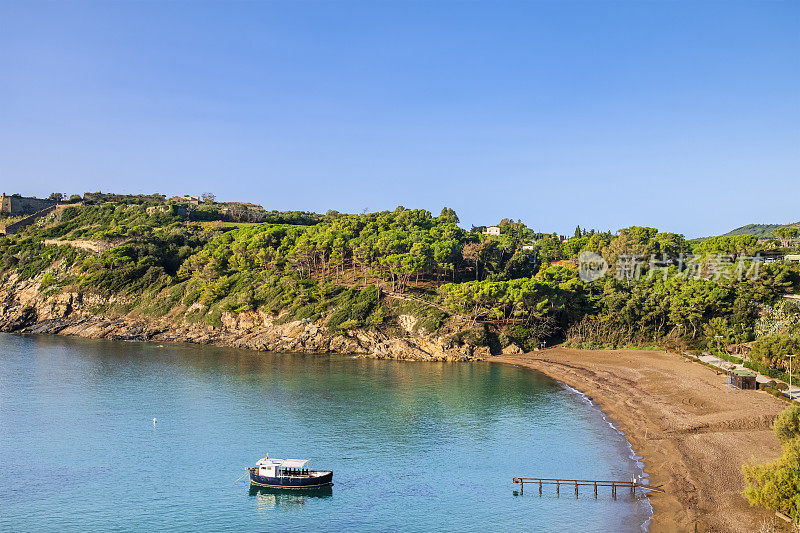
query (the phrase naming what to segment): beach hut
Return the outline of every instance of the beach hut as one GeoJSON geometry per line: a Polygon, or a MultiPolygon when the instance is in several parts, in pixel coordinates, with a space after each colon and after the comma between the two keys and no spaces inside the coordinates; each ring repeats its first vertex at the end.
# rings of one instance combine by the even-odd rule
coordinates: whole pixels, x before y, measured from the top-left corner
{"type": "Polygon", "coordinates": [[[756,380],[756,374],[744,369],[737,369],[731,372],[734,386],[740,389],[757,389],[756,380]]]}

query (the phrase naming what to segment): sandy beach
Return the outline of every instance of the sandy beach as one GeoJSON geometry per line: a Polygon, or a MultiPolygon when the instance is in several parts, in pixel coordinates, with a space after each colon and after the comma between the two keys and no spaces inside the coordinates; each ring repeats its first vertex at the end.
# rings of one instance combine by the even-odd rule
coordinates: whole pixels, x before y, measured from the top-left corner
{"type": "Polygon", "coordinates": [[[744,483],[740,465],[752,459],[758,462],[773,460],[779,455],[780,445],[770,427],[772,419],[788,404],[761,391],[744,391],[726,392],[724,376],[707,367],[688,361],[680,355],[658,351],[611,350],[597,351],[554,348],[540,352],[498,356],[492,360],[535,369],[584,392],[600,405],[624,433],[638,455],[642,456],[652,485],[662,485],[667,494],[652,494],[651,499],[654,510],[650,531],[720,531],[743,532],[753,531],[764,518],[774,518],[772,513],[752,508],[742,494],[744,483]]]}

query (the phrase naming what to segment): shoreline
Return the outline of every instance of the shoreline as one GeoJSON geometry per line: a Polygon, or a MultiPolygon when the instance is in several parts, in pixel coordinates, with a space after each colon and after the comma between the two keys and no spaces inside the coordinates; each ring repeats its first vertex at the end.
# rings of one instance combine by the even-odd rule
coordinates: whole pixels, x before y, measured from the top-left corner
{"type": "Polygon", "coordinates": [[[780,446],[770,427],[772,420],[787,404],[761,391],[725,392],[724,382],[713,370],[686,362],[682,356],[663,352],[627,350],[580,350],[555,347],[536,353],[494,356],[491,361],[536,370],[583,394],[607,416],[614,427],[622,433],[636,457],[641,457],[650,484],[663,487],[667,494],[650,494],[649,498],[653,511],[649,531],[730,531],[750,532],[761,520],[774,518],[773,513],[751,507],[740,491],[745,487],[740,466],[753,458],[758,462],[773,460],[780,454],[780,446]]]}
{"type": "MultiPolygon", "coordinates": [[[[163,348],[170,345],[179,346],[183,344],[191,350],[195,346],[202,350],[203,347],[194,343],[179,343],[165,342],[161,344],[156,341],[130,340],[119,340],[103,338],[91,338],[68,335],[53,335],[29,333],[10,333],[0,332],[0,336],[27,338],[33,340],[37,338],[43,339],[42,347],[47,348],[54,346],[72,347],[74,341],[78,341],[77,346],[82,346],[85,341],[86,346],[96,349],[112,351],[120,343],[129,343],[135,345],[155,347],[163,348]]],[[[584,393],[573,388],[561,382],[552,383],[548,377],[545,381],[550,383],[546,386],[546,391],[558,394],[558,389],[562,389],[562,395],[566,392],[568,397],[573,397],[567,402],[571,403],[574,402],[578,404],[578,415],[583,409],[590,408],[589,414],[593,418],[597,413],[601,414],[603,421],[608,424],[615,431],[614,435],[602,433],[600,435],[601,440],[605,442],[610,438],[614,440],[621,439],[615,443],[619,446],[624,445],[622,452],[627,454],[626,459],[632,461],[637,467],[633,473],[638,474],[642,472],[641,462],[637,463],[641,459],[633,456],[633,450],[629,442],[618,428],[616,423],[611,418],[607,417],[599,404],[591,399],[584,393]],[[551,388],[555,385],[555,389],[551,388]]],[[[636,520],[621,522],[617,523],[616,530],[623,531],[647,531],[652,517],[652,507],[647,499],[638,494],[637,503],[637,513],[636,520]],[[619,526],[624,523],[625,527],[619,526]]],[[[304,359],[303,354],[299,352],[295,353],[279,354],[264,353],[260,354],[255,350],[248,350],[242,353],[240,349],[235,348],[231,351],[239,352],[239,356],[247,357],[248,362],[252,358],[264,360],[269,359],[272,355],[284,356],[290,359],[300,355],[300,359],[304,359]]],[[[237,365],[230,375],[236,376],[235,372],[242,370],[246,372],[250,372],[259,366],[254,367],[249,364],[243,365],[237,365]]],[[[204,372],[219,372],[217,365],[201,365],[196,367],[204,372]]],[[[332,354],[313,354],[314,356],[327,358],[332,356],[337,357],[356,358],[349,354],[332,354]]],[[[173,357],[177,357],[177,362],[183,365],[188,364],[186,359],[176,351],[173,357]]],[[[488,365],[482,364],[493,361],[480,361],[479,367],[489,373],[488,365]]],[[[89,358],[94,365],[104,358],[95,356],[89,358]]],[[[612,509],[609,510],[609,516],[612,523],[617,513],[612,509]]],[[[527,379],[523,378],[522,385],[525,390],[530,386],[527,379]]],[[[601,521],[597,517],[592,519],[591,514],[588,518],[590,522],[595,521],[601,521]]],[[[530,369],[524,369],[522,374],[530,374],[530,369]]],[[[413,364],[409,364],[408,369],[413,372],[413,364]]],[[[113,357],[114,361],[119,361],[119,355],[113,357]]],[[[434,367],[446,367],[451,366],[441,364],[434,367]]],[[[456,385],[456,381],[450,381],[451,386],[456,385]]],[[[145,359],[148,365],[152,364],[146,357],[145,359]]],[[[401,362],[411,363],[415,361],[408,360],[401,362]]],[[[123,354],[128,355],[127,350],[123,349],[123,354]]],[[[159,414],[159,426],[160,426],[162,418],[159,414]]],[[[569,513],[569,508],[563,508],[567,513],[569,513]]],[[[224,358],[226,354],[220,353],[219,355],[224,358]]],[[[614,458],[618,461],[620,457],[615,455],[614,458]]],[[[174,364],[170,359],[170,367],[174,364]]],[[[583,500],[585,495],[581,491],[583,500]]],[[[155,353],[151,349],[150,354],[155,353]]],[[[149,427],[149,419],[146,420],[149,427]]],[[[41,349],[35,350],[41,352],[41,349]]],[[[190,368],[194,368],[193,364],[190,368]]],[[[420,371],[424,370],[420,367],[420,371]]]]}
{"type": "Polygon", "coordinates": [[[462,330],[461,320],[453,319],[440,331],[432,333],[417,327],[419,318],[408,314],[398,314],[397,323],[381,327],[345,329],[329,328],[325,319],[301,319],[272,315],[261,311],[221,312],[214,323],[191,319],[191,313],[203,307],[196,303],[187,308],[162,316],[149,315],[139,312],[117,313],[106,310],[133,305],[123,298],[82,292],[58,292],[50,294],[41,290],[41,276],[20,281],[15,273],[6,279],[0,279],[0,292],[5,291],[6,298],[0,297],[0,331],[23,334],[49,334],[115,340],[170,342],[186,342],[205,345],[210,344],[263,351],[317,353],[366,354],[378,358],[437,361],[473,361],[491,358],[490,348],[465,342],[453,342],[450,335],[462,330]]]}
{"type": "MultiPolygon", "coordinates": [[[[772,421],[786,406],[785,402],[762,391],[725,392],[724,379],[708,367],[691,363],[681,355],[649,350],[583,350],[555,347],[539,352],[460,359],[507,364],[538,371],[576,391],[599,409],[610,425],[624,437],[635,457],[642,462],[650,484],[664,488],[667,494],[650,494],[649,500],[652,510],[648,531],[723,531],[748,532],[762,520],[775,518],[772,513],[751,507],[741,492],[745,488],[740,466],[753,458],[758,464],[773,460],[780,455],[780,446],[771,428],[772,421]]],[[[285,346],[271,350],[238,331],[219,336],[212,334],[202,340],[170,328],[153,328],[154,324],[131,324],[123,319],[114,322],[128,332],[154,329],[143,335],[112,335],[91,319],[87,321],[68,321],[69,327],[49,328],[24,328],[6,333],[21,335],[52,335],[130,341],[206,344],[259,351],[277,351],[291,353],[338,353],[366,358],[458,362],[459,359],[421,357],[416,350],[400,350],[404,355],[332,349],[320,351],[296,344],[296,334],[280,339],[285,342],[291,338],[292,349],[285,346]]]]}
{"type": "MultiPolygon", "coordinates": [[[[541,372],[539,372],[555,380],[571,392],[577,395],[593,409],[597,411],[608,426],[622,437],[627,446],[629,453],[628,457],[631,461],[641,473],[641,479],[645,481],[649,486],[650,482],[649,474],[646,468],[646,464],[643,457],[637,453],[624,431],[621,430],[620,426],[603,408],[603,407],[584,392],[562,381],[541,372]]],[[[641,524],[641,530],[650,532],[654,513],[652,502],[649,497],[650,492],[647,491],[641,501],[645,502],[649,509],[650,514],[646,521],[641,524]]],[[[510,366],[532,370],[532,369],[524,365],[512,364],[510,366]]],[[[499,364],[509,364],[504,362],[499,362],[499,364]]]]}

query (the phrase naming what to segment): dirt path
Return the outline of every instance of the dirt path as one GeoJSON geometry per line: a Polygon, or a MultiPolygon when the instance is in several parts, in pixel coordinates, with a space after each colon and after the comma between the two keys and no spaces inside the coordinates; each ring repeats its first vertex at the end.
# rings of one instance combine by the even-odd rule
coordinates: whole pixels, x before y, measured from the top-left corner
{"type": "Polygon", "coordinates": [[[653,351],[611,350],[596,351],[555,348],[541,352],[495,357],[491,360],[532,368],[579,389],[591,397],[617,422],[638,455],[643,456],[646,470],[653,485],[662,485],[668,494],[653,495],[651,499],[655,512],[650,531],[721,531],[752,532],[762,520],[774,515],[751,508],[741,492],[745,486],[740,466],[753,458],[758,462],[773,460],[779,455],[780,446],[770,427],[772,419],[788,404],[761,391],[739,391],[726,393],[724,377],[701,365],[689,362],[679,355],[653,351]]]}

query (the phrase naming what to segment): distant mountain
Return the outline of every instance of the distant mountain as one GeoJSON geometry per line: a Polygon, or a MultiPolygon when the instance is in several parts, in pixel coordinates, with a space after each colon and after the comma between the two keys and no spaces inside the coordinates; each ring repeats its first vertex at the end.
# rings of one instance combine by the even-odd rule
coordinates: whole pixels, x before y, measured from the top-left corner
{"type": "Polygon", "coordinates": [[[800,222],[789,224],[750,224],[735,229],[723,235],[725,236],[748,235],[753,235],[762,238],[766,238],[773,237],[773,230],[784,226],[800,228],[800,222]]]}

